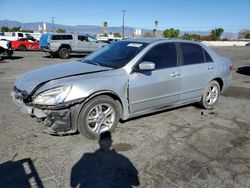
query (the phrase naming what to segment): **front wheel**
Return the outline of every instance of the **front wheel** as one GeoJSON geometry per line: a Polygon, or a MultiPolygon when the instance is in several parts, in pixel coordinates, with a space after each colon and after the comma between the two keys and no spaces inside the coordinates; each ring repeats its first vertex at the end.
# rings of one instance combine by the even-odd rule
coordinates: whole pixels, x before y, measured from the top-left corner
{"type": "Polygon", "coordinates": [[[203,108],[208,109],[212,109],[218,100],[220,95],[220,86],[218,82],[214,80],[210,82],[204,92],[202,96],[202,98],[200,102],[199,103],[203,108]]]}
{"type": "Polygon", "coordinates": [[[79,115],[78,116],[78,131],[82,134],[88,138],[93,139],[98,139],[101,133],[109,131],[109,132],[113,132],[115,129],[119,121],[120,117],[119,107],[116,101],[112,98],[108,96],[99,96],[91,100],[85,104],[84,105],[81,110],[79,115]]]}

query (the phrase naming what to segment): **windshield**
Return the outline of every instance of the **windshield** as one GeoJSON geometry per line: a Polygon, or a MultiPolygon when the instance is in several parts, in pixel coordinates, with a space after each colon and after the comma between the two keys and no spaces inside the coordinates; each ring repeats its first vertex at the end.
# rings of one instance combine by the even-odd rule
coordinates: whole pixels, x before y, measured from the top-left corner
{"type": "Polygon", "coordinates": [[[96,38],[92,36],[88,36],[88,41],[93,42],[93,41],[97,41],[97,39],[96,38]]]}
{"type": "Polygon", "coordinates": [[[106,46],[95,52],[91,54],[85,58],[81,60],[83,63],[87,63],[108,67],[115,68],[120,68],[124,66],[133,58],[143,49],[148,45],[145,43],[134,42],[128,41],[118,41],[106,46]]]}

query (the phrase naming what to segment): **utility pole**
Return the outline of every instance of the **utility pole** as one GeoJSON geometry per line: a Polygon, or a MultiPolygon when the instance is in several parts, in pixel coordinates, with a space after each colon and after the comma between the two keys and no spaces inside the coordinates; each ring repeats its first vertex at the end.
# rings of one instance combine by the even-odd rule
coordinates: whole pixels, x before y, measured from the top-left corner
{"type": "Polygon", "coordinates": [[[55,17],[53,17],[55,16],[51,17],[52,21],[52,31],[54,34],[54,27],[55,17]]]}
{"type": "Polygon", "coordinates": [[[23,15],[21,15],[21,29],[20,29],[22,32],[23,28],[23,15]]]}
{"type": "Polygon", "coordinates": [[[124,19],[126,10],[122,10],[123,15],[122,24],[122,38],[124,38],[124,19]]]}

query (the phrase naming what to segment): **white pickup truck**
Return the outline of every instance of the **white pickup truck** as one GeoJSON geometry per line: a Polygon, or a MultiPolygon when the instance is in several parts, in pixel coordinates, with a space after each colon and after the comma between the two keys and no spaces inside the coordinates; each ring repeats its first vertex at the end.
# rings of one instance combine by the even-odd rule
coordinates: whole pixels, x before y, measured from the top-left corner
{"type": "Polygon", "coordinates": [[[34,39],[34,38],[31,34],[22,32],[11,32],[13,33],[9,33],[9,35],[0,36],[0,40],[7,40],[12,41],[17,40],[21,38],[23,38],[34,39]]]}
{"type": "Polygon", "coordinates": [[[12,57],[13,53],[13,51],[11,47],[11,43],[10,41],[0,40],[0,60],[2,59],[3,55],[5,55],[10,58],[12,57]]]}

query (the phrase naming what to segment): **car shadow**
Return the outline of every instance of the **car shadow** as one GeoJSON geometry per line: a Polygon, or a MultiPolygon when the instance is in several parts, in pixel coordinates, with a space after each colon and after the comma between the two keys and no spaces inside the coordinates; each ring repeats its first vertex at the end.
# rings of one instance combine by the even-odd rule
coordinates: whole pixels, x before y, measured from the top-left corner
{"type": "MultiPolygon", "coordinates": [[[[80,55],[70,55],[70,58],[67,59],[76,58],[83,58],[87,56],[89,54],[82,54],[80,55]]],[[[55,58],[56,59],[60,59],[60,57],[56,55],[55,55],[51,57],[51,55],[44,55],[43,58],[54,59],[55,58]]]]}
{"type": "Polygon", "coordinates": [[[0,187],[7,187],[16,188],[23,187],[27,188],[32,187],[44,188],[44,187],[40,178],[32,161],[30,158],[26,158],[18,161],[8,161],[4,163],[0,164],[0,187]]]}
{"type": "Polygon", "coordinates": [[[238,73],[244,75],[250,76],[250,66],[246,66],[244,67],[240,67],[235,71],[238,73]]]}
{"type": "Polygon", "coordinates": [[[79,161],[72,167],[71,172],[71,178],[70,183],[71,187],[82,187],[86,188],[91,187],[91,188],[98,187],[106,188],[111,187],[116,187],[131,188],[139,185],[138,171],[131,162],[130,160],[121,154],[117,153],[115,149],[111,149],[112,145],[112,140],[110,132],[106,132],[101,134],[99,141],[100,148],[93,153],[85,153],[79,161]]]}
{"type": "MultiPolygon", "coordinates": [[[[24,57],[20,56],[12,56],[10,57],[5,56],[1,57],[1,59],[2,61],[7,60],[12,60],[21,59],[24,57]]],[[[1,61],[0,60],[0,62],[1,62],[1,61]]]]}

